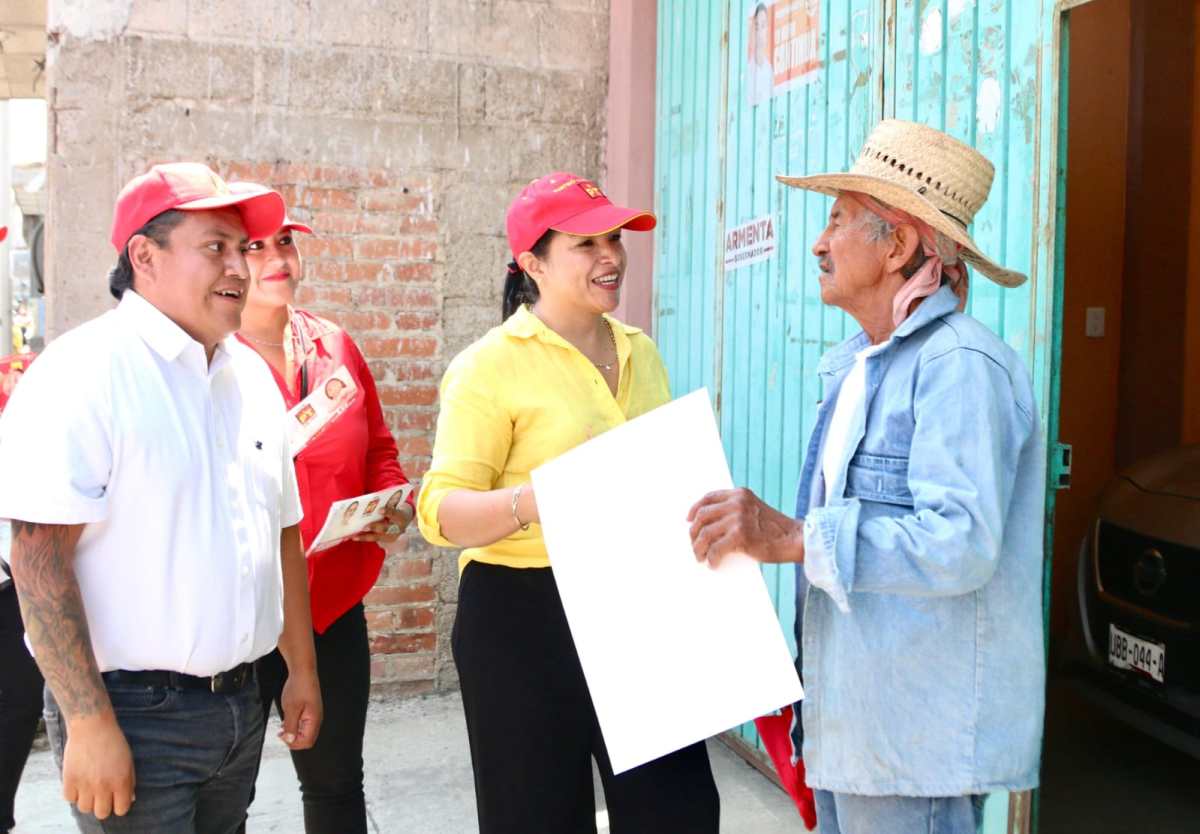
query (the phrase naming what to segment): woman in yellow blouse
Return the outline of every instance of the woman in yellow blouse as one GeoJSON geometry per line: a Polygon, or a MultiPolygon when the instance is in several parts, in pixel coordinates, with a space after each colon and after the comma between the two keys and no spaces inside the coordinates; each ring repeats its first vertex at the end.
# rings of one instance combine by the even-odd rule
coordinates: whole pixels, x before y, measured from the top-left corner
{"type": "Polygon", "coordinates": [[[627,261],[620,230],[647,231],[656,225],[653,213],[614,206],[592,182],[561,171],[535,180],[512,202],[507,215],[508,239],[515,260],[508,266],[503,303],[504,321],[454,359],[444,376],[432,467],[424,479],[417,511],[421,531],[432,544],[461,547],[459,602],[451,643],[459,673],[472,757],[481,834],[576,834],[596,831],[591,762],[594,756],[604,784],[611,834],[672,832],[717,833],[720,806],[705,747],[700,743],[619,775],[613,774],[548,559],[529,475],[532,469],[589,439],[670,400],[666,373],[654,343],[638,329],[613,320],[627,261]]]}

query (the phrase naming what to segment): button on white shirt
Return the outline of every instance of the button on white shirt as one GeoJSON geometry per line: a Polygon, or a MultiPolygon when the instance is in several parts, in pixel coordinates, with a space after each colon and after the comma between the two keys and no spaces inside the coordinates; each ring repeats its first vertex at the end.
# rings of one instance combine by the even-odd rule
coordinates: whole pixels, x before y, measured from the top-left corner
{"type": "Polygon", "coordinates": [[[280,529],[299,523],[302,512],[284,429],[285,407],[266,363],[231,336],[218,346],[209,365],[202,346],[135,292],[128,290],[117,308],[55,340],[30,367],[0,419],[0,517],[41,523],[84,524],[74,563],[100,671],[158,669],[208,676],[261,656],[276,647],[283,623],[280,529]]]}

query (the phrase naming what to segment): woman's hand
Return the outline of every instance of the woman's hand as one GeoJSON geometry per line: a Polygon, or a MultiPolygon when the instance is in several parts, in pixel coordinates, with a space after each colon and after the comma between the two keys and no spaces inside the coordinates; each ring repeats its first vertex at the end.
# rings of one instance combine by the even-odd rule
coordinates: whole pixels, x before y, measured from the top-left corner
{"type": "Polygon", "coordinates": [[[395,543],[404,532],[414,518],[414,512],[412,506],[407,503],[402,503],[398,507],[385,509],[385,514],[382,520],[369,525],[360,533],[352,537],[352,540],[374,542],[385,546],[395,543]]]}

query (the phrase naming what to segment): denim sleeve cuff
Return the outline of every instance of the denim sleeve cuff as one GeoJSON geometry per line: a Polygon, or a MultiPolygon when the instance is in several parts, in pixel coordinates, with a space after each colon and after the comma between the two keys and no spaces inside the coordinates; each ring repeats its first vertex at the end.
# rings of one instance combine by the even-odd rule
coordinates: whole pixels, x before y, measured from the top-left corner
{"type": "Polygon", "coordinates": [[[850,612],[848,597],[853,581],[856,556],[856,541],[860,504],[857,499],[851,499],[846,503],[830,506],[812,508],[804,521],[805,557],[804,566],[805,574],[810,584],[826,592],[844,614],[850,612]]]}

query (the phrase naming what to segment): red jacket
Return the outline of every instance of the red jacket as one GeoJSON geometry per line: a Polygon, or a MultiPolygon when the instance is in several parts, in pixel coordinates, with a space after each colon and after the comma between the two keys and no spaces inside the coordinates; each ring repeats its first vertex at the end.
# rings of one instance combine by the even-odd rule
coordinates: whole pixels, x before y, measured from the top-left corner
{"type": "MultiPolygon", "coordinates": [[[[335,324],[301,310],[292,310],[293,348],[296,356],[303,350],[310,394],[343,364],[356,381],[360,391],[347,409],[308,444],[294,461],[304,516],[299,529],[306,550],[321,529],[332,502],[408,482],[397,460],[398,452],[394,438],[385,423],[374,380],[360,351],[346,332],[335,324]]],[[[377,580],[385,557],[383,549],[375,543],[348,541],[309,557],[308,570],[313,626],[322,634],[334,621],[364,598],[377,580]]],[[[300,402],[301,365],[297,360],[295,376],[290,387],[273,367],[272,373],[289,410],[300,402]]]]}

